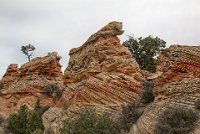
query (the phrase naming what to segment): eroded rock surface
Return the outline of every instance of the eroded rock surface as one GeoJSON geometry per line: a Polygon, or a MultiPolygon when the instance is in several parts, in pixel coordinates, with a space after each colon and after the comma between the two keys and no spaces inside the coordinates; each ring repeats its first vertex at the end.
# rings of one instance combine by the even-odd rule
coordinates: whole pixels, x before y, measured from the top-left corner
{"type": "MultiPolygon", "coordinates": [[[[165,108],[169,106],[176,107],[182,106],[186,108],[193,109],[194,111],[194,105],[196,101],[200,98],[200,46],[186,46],[174,45],[169,48],[166,53],[158,57],[158,71],[163,72],[159,77],[155,79],[155,83],[154,94],[155,98],[154,102],[147,107],[144,112],[140,119],[138,120],[137,124],[132,127],[131,133],[142,134],[153,134],[157,120],[160,114],[165,108]]],[[[200,125],[194,133],[199,134],[200,130],[199,131],[200,125]]]]}
{"type": "Polygon", "coordinates": [[[53,100],[49,97],[47,97],[43,90],[44,87],[48,85],[52,85],[52,84],[56,85],[61,89],[63,86],[62,74],[61,70],[61,66],[59,62],[60,58],[60,56],[58,56],[56,52],[52,52],[47,55],[48,56],[42,57],[38,57],[31,60],[31,62],[25,64],[18,68],[16,64],[13,64],[9,66],[6,73],[1,81],[3,85],[4,88],[1,90],[0,95],[0,103],[1,101],[0,109],[0,113],[6,115],[8,115],[13,112],[17,110],[21,105],[26,104],[30,108],[28,109],[33,109],[34,105],[38,98],[40,99],[42,104],[45,105],[55,105],[53,100]]]}
{"type": "Polygon", "coordinates": [[[2,85],[2,89],[4,89],[8,88],[8,86],[12,83],[18,78],[19,72],[18,65],[16,64],[10,64],[8,67],[6,72],[3,77],[1,81],[0,81],[2,85]]]}
{"type": "Polygon", "coordinates": [[[142,89],[142,85],[141,83],[143,79],[140,69],[136,61],[132,57],[129,51],[125,47],[120,44],[120,41],[117,36],[123,34],[122,26],[122,22],[111,22],[96,33],[91,36],[81,47],[70,50],[70,59],[69,64],[64,74],[64,82],[66,85],[65,91],[61,101],[70,100],[73,104],[77,103],[84,104],[112,105],[118,105],[129,102],[138,98],[138,94],[142,89]]]}
{"type": "MultiPolygon", "coordinates": [[[[76,117],[79,113],[80,109],[85,108],[94,108],[96,112],[100,114],[105,112],[114,116],[120,114],[121,106],[133,101],[136,101],[139,97],[138,93],[140,93],[143,89],[142,85],[143,77],[140,70],[139,66],[136,61],[132,57],[129,51],[125,47],[120,44],[120,41],[117,35],[121,35],[123,33],[122,26],[122,22],[111,22],[96,33],[91,36],[81,47],[75,48],[70,51],[70,58],[68,66],[64,73],[64,80],[65,86],[63,94],[57,105],[62,107],[66,102],[70,104],[68,110],[63,110],[65,114],[63,115],[62,119],[58,116],[55,118],[59,120],[51,122],[47,121],[52,119],[46,115],[53,115],[53,111],[48,110],[43,118],[44,122],[49,125],[53,127],[55,123],[56,124],[62,124],[61,120],[66,118],[72,118],[76,117]]],[[[59,128],[54,128],[56,132],[59,128]]],[[[62,125],[58,125],[59,127],[62,125]]]]}

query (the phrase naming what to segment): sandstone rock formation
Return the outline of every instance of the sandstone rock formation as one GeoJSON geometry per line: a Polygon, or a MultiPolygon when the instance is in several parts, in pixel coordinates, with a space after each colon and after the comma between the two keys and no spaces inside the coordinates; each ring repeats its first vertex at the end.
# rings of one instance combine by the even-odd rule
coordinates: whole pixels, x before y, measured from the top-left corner
{"type": "Polygon", "coordinates": [[[38,57],[31,60],[31,62],[24,64],[19,68],[18,69],[16,64],[11,64],[8,68],[1,82],[2,83],[4,88],[0,92],[0,99],[1,103],[0,108],[0,113],[5,115],[9,115],[12,112],[16,111],[21,105],[26,104],[28,105],[29,109],[33,109],[34,105],[38,98],[42,99],[41,100],[41,103],[47,105],[55,105],[52,99],[46,96],[43,90],[45,86],[54,84],[61,88],[63,87],[63,82],[62,77],[61,66],[59,62],[60,58],[60,56],[58,56],[56,52],[53,52],[44,57],[38,57]]]}
{"type": "Polygon", "coordinates": [[[142,89],[142,84],[143,76],[141,75],[141,71],[136,61],[132,57],[129,51],[125,47],[120,44],[120,40],[116,36],[123,33],[122,26],[122,22],[111,22],[96,33],[91,36],[81,47],[70,50],[70,59],[69,64],[64,74],[64,82],[66,85],[65,91],[63,97],[63,101],[69,100],[73,103],[88,104],[111,105],[117,105],[129,102],[138,98],[138,94],[142,89]]]}
{"type": "Polygon", "coordinates": [[[6,73],[4,75],[2,81],[1,79],[2,88],[7,89],[5,88],[9,88],[7,87],[16,80],[18,76],[19,72],[18,65],[16,64],[10,64],[7,69],[6,73]]]}
{"type": "MultiPolygon", "coordinates": [[[[182,106],[186,108],[194,109],[194,105],[196,101],[200,98],[200,46],[187,46],[173,45],[168,49],[166,53],[163,54],[158,57],[158,71],[163,72],[159,77],[155,79],[155,83],[154,94],[155,98],[154,102],[147,107],[141,117],[138,121],[136,125],[134,125],[130,133],[143,134],[153,134],[154,132],[155,126],[157,122],[157,119],[164,109],[169,106],[176,107],[182,106]]],[[[200,128],[200,125],[194,133],[198,134],[200,131],[198,128],[200,128]]]]}
{"type": "MultiPolygon", "coordinates": [[[[139,66],[136,61],[132,57],[130,53],[125,47],[120,44],[120,41],[117,35],[121,35],[123,33],[122,26],[122,22],[111,22],[96,33],[91,36],[81,47],[75,48],[70,51],[70,58],[68,66],[64,73],[64,80],[65,86],[63,94],[59,101],[57,106],[61,106],[65,103],[71,103],[67,111],[64,111],[65,114],[61,117],[53,112],[56,110],[48,110],[43,117],[43,121],[46,122],[44,127],[48,128],[50,126],[56,130],[58,130],[54,124],[60,127],[62,123],[60,122],[60,118],[64,119],[67,118],[73,118],[78,115],[79,110],[84,107],[95,109],[99,113],[105,112],[110,113],[114,116],[120,113],[121,106],[133,101],[137,100],[139,97],[138,93],[139,93],[143,90],[142,82],[144,79],[141,73],[139,66]],[[55,115],[55,121],[51,122],[51,116],[48,115],[55,115]]],[[[59,108],[56,109],[60,112],[59,108]]]]}

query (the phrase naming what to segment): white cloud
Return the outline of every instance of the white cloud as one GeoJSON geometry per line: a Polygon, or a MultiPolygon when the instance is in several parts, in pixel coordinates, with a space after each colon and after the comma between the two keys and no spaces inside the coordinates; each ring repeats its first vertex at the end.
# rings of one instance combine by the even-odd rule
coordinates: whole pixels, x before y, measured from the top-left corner
{"type": "Polygon", "coordinates": [[[42,56],[51,51],[57,51],[63,58],[61,62],[65,69],[68,59],[68,53],[71,48],[79,46],[85,42],[88,37],[109,22],[115,20],[122,21],[124,24],[125,34],[120,37],[122,40],[126,40],[126,35],[132,33],[138,36],[144,36],[153,35],[161,38],[168,42],[168,45],[176,43],[191,45],[199,45],[200,43],[199,37],[200,33],[200,7],[199,9],[200,1],[198,0],[192,0],[188,1],[178,0],[120,0],[66,0],[0,0],[0,21],[1,19],[0,28],[0,51],[1,55],[0,60],[0,78],[6,70],[7,66],[11,63],[23,64],[26,60],[20,50],[21,45],[25,45],[29,43],[35,45],[36,49],[35,56],[42,56]]]}

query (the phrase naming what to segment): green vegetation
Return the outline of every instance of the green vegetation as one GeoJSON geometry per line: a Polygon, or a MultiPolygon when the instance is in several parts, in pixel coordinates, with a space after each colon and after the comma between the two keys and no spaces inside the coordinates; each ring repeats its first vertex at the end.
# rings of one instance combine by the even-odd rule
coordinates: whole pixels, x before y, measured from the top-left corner
{"type": "Polygon", "coordinates": [[[80,113],[80,117],[78,119],[70,120],[66,120],[62,123],[64,124],[62,128],[60,130],[61,134],[120,134],[120,130],[118,124],[109,117],[105,115],[101,115],[95,114],[95,111],[91,110],[84,110],[84,111],[80,113]]]}
{"type": "Polygon", "coordinates": [[[141,99],[140,100],[141,103],[146,104],[153,102],[155,97],[154,98],[153,91],[154,86],[153,82],[149,81],[145,81],[144,84],[144,90],[140,95],[141,99]]]}
{"type": "Polygon", "coordinates": [[[2,126],[5,120],[1,114],[0,117],[0,126],[2,126]]]}
{"type": "Polygon", "coordinates": [[[45,134],[55,134],[55,133],[52,128],[49,128],[47,129],[45,134]]]}
{"type": "Polygon", "coordinates": [[[28,59],[29,63],[33,54],[32,51],[36,50],[35,49],[35,47],[33,45],[29,44],[25,46],[21,46],[21,49],[22,53],[26,55],[28,59]]]}
{"type": "MultiPolygon", "coordinates": [[[[43,130],[40,129],[36,129],[33,133],[30,134],[44,134],[43,130]]],[[[46,133],[49,134],[51,133],[46,133]]]]}
{"type": "Polygon", "coordinates": [[[63,107],[62,107],[65,112],[69,107],[71,105],[70,102],[64,102],[63,105],[63,107]]]}
{"type": "Polygon", "coordinates": [[[2,82],[0,82],[0,90],[4,88],[4,86],[2,82]]]}
{"type": "Polygon", "coordinates": [[[166,49],[163,49],[161,53],[162,54],[166,57],[170,56],[168,54],[169,51],[167,47],[166,49]]]}
{"type": "Polygon", "coordinates": [[[58,87],[54,85],[49,85],[45,87],[43,88],[45,89],[43,89],[45,93],[49,96],[53,97],[54,100],[58,100],[62,95],[63,91],[62,93],[62,90],[58,89],[58,87]]]}
{"type": "Polygon", "coordinates": [[[195,108],[199,110],[200,110],[200,99],[198,99],[195,103],[195,108]]]}
{"type": "Polygon", "coordinates": [[[119,122],[121,129],[125,131],[125,132],[129,132],[131,127],[132,127],[133,124],[135,124],[142,114],[142,111],[140,110],[142,106],[141,105],[140,103],[133,103],[122,107],[122,114],[119,120],[119,122]]]}
{"type": "Polygon", "coordinates": [[[132,36],[127,36],[130,38],[124,42],[123,43],[124,46],[128,48],[142,69],[146,70],[150,72],[155,72],[156,70],[156,60],[153,58],[157,55],[161,52],[162,52],[165,47],[166,42],[163,40],[157,37],[149,36],[144,38],[140,37],[141,38],[135,38],[132,36]]]}
{"type": "Polygon", "coordinates": [[[199,118],[198,113],[190,109],[187,109],[183,107],[169,107],[163,112],[161,114],[158,119],[158,122],[155,129],[155,134],[187,134],[191,133],[194,129],[195,127],[195,123],[199,118]]]}
{"type": "Polygon", "coordinates": [[[27,107],[28,106],[25,105],[21,106],[19,111],[18,112],[18,113],[11,114],[9,118],[8,119],[8,124],[7,128],[9,132],[16,134],[28,134],[32,133],[38,129],[44,130],[44,127],[42,121],[42,113],[40,111],[36,110],[32,111],[34,112],[29,112],[27,107]]]}

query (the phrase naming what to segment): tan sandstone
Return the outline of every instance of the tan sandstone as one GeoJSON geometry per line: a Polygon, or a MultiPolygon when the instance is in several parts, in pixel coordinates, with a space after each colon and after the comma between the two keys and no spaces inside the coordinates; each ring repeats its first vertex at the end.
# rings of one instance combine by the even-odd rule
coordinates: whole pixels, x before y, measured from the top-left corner
{"type": "MultiPolygon", "coordinates": [[[[130,133],[139,134],[153,134],[154,132],[155,126],[158,120],[157,120],[159,116],[165,108],[169,106],[176,107],[182,106],[186,108],[195,110],[194,105],[196,101],[200,98],[200,46],[188,46],[178,45],[174,45],[167,49],[167,53],[163,54],[158,57],[158,71],[162,72],[162,74],[156,78],[154,84],[155,84],[154,93],[155,98],[154,102],[149,105],[145,110],[143,114],[139,120],[138,120],[136,125],[134,125],[130,133]]],[[[198,126],[194,133],[197,134],[200,132],[200,126],[198,126]]]]}
{"type": "Polygon", "coordinates": [[[5,88],[0,91],[0,103],[1,101],[0,109],[0,113],[6,116],[13,112],[15,112],[21,106],[25,104],[30,108],[28,109],[33,109],[37,100],[40,99],[42,104],[43,105],[47,105],[51,106],[56,104],[55,103],[52,98],[48,97],[44,92],[43,89],[45,86],[52,85],[52,84],[56,85],[61,89],[63,86],[63,84],[61,68],[59,61],[61,57],[57,55],[57,53],[56,52],[52,52],[47,55],[48,56],[42,57],[38,57],[33,59],[29,62],[23,65],[22,65],[19,69],[16,64],[11,64],[8,68],[6,73],[1,81],[3,85],[5,88]]]}
{"type": "MultiPolygon", "coordinates": [[[[116,35],[120,35],[123,33],[122,26],[122,22],[111,22],[96,33],[89,37],[89,38],[81,47],[75,48],[70,51],[70,58],[68,66],[64,73],[64,80],[65,86],[63,94],[61,98],[58,103],[58,106],[63,106],[64,103],[69,103],[70,106],[62,118],[63,120],[67,117],[72,118],[77,114],[80,109],[84,107],[90,108],[94,108],[99,113],[106,112],[111,114],[114,116],[120,113],[121,107],[122,105],[126,105],[128,103],[136,101],[139,97],[138,93],[140,93],[143,89],[142,83],[144,79],[142,75],[138,64],[134,58],[132,58],[131,53],[121,44],[119,39],[116,35]]],[[[48,122],[51,118],[49,115],[56,115],[49,109],[43,117],[44,122],[48,122]]],[[[49,122],[46,126],[47,128],[50,123],[53,128],[55,122],[49,122]]],[[[56,119],[60,120],[60,115],[56,119]]],[[[57,122],[56,124],[62,124],[57,122]]]]}

